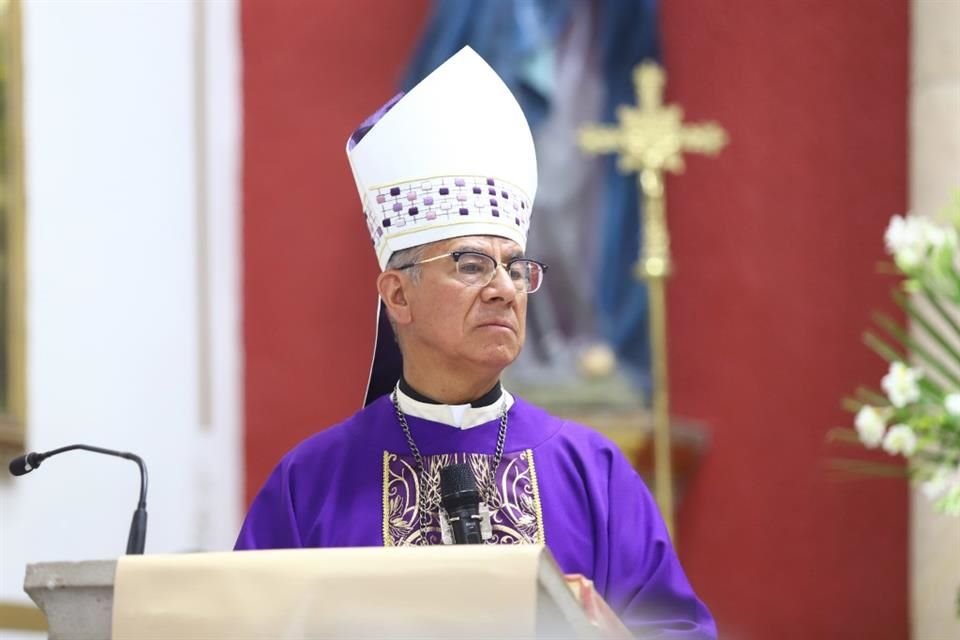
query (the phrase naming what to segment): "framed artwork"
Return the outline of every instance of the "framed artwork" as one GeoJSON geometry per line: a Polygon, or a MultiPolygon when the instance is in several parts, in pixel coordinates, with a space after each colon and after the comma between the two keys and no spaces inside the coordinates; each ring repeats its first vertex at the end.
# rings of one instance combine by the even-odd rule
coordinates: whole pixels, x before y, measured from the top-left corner
{"type": "Polygon", "coordinates": [[[22,451],[25,445],[26,427],[25,304],[25,218],[23,173],[21,7],[21,0],[0,0],[0,448],[5,452],[22,451]]]}

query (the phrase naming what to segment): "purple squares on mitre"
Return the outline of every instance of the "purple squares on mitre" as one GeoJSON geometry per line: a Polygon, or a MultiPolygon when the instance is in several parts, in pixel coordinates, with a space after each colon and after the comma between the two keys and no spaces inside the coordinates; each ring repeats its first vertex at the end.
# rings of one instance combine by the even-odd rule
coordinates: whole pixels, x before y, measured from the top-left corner
{"type": "MultiPolygon", "coordinates": [[[[514,226],[526,227],[529,223],[525,200],[516,188],[502,181],[487,177],[447,176],[382,187],[370,195],[369,206],[380,219],[380,223],[370,227],[377,229],[376,240],[380,241],[391,228],[404,227],[409,224],[426,226],[430,223],[449,221],[449,215],[454,215],[459,219],[501,219],[501,199],[513,201],[503,204],[512,209],[514,226]],[[487,189],[488,196],[482,196],[483,188],[487,189]],[[495,184],[499,189],[491,187],[495,184]]],[[[492,220],[498,224],[504,224],[496,220],[492,220]]]]}
{"type": "Polygon", "coordinates": [[[424,179],[393,185],[386,185],[368,195],[368,224],[375,247],[381,245],[396,233],[410,234],[409,228],[429,230],[432,225],[442,224],[445,228],[452,224],[484,224],[485,220],[497,226],[482,232],[495,236],[500,225],[507,225],[525,236],[530,220],[526,199],[517,188],[503,180],[486,177],[460,176],[448,176],[443,178],[424,179]],[[503,216],[503,208],[509,209],[508,216],[503,216]]]}

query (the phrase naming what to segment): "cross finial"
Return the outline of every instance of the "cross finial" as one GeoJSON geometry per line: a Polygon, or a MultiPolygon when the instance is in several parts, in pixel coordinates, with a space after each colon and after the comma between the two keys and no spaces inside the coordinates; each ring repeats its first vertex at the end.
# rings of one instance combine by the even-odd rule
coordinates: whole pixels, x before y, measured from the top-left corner
{"type": "Polygon", "coordinates": [[[663,105],[663,91],[665,84],[665,74],[659,65],[649,62],[636,66],[633,77],[639,107],[623,105],[616,110],[619,126],[595,125],[584,127],[580,133],[580,145],[586,152],[595,154],[618,153],[618,167],[625,172],[642,172],[646,170],[680,172],[685,168],[683,157],[684,152],[714,155],[727,143],[727,136],[724,130],[715,123],[688,125],[683,124],[683,110],[677,105],[663,105]]]}
{"type": "Polygon", "coordinates": [[[663,91],[665,83],[665,74],[659,65],[652,63],[643,63],[635,68],[633,74],[634,85],[637,98],[637,103],[641,105],[641,110],[651,112],[660,109],[663,105],[663,91]]]}

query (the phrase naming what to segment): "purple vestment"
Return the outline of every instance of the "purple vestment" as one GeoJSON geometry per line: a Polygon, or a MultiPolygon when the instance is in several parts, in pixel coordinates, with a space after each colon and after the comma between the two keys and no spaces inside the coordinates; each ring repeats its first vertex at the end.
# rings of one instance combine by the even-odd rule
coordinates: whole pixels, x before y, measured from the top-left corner
{"type": "MultiPolygon", "coordinates": [[[[599,592],[638,637],[699,639],[716,638],[714,621],[689,584],[673,550],[658,509],[642,480],[614,444],[592,429],[556,418],[518,398],[510,409],[504,457],[494,482],[489,472],[500,421],[496,420],[465,430],[411,416],[407,418],[414,439],[426,460],[424,486],[420,488],[415,466],[389,397],[383,396],[342,423],[308,438],[284,457],[255,499],[238,538],[236,549],[402,545],[418,543],[421,534],[416,500],[423,499],[431,509],[437,502],[436,471],[452,461],[469,463],[476,473],[481,490],[498,508],[493,518],[495,543],[545,542],[565,573],[580,573],[593,580],[599,592]]],[[[439,537],[434,513],[427,526],[427,541],[436,543],[439,537]]]]}

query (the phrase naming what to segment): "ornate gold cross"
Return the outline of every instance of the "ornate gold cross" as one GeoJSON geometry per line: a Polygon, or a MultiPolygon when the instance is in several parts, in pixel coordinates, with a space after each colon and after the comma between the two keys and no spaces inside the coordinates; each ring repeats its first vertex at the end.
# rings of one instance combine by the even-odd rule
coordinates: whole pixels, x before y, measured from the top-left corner
{"type": "Polygon", "coordinates": [[[620,105],[616,112],[619,125],[589,125],[580,131],[579,142],[582,149],[591,154],[616,153],[618,169],[624,173],[637,173],[640,192],[643,196],[642,216],[643,229],[641,254],[634,275],[647,281],[650,316],[653,386],[652,406],[654,431],[655,495],[668,529],[673,533],[673,508],[667,363],[665,280],[672,272],[669,236],[665,212],[664,172],[681,173],[685,167],[683,156],[685,152],[716,155],[728,140],[726,132],[716,123],[684,125],[682,107],[663,104],[664,70],[656,63],[643,63],[634,69],[633,77],[639,107],[620,105]]]}

